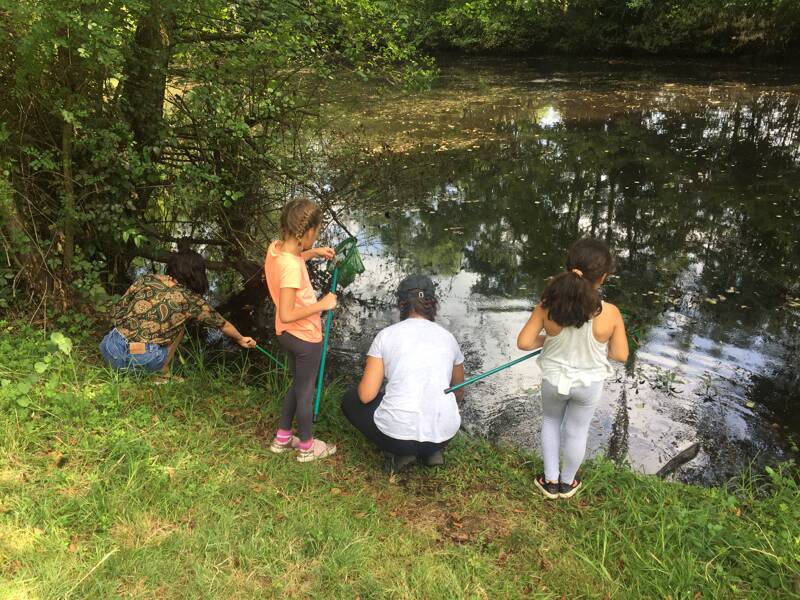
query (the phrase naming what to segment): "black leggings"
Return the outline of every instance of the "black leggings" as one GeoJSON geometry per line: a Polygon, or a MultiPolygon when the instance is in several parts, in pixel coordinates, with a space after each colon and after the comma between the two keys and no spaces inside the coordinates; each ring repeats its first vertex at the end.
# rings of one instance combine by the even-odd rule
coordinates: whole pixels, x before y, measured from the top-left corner
{"type": "Polygon", "coordinates": [[[384,398],[384,391],[380,392],[372,402],[365,404],[360,401],[356,388],[352,388],[344,394],[342,401],[342,411],[354,427],[381,450],[400,456],[408,456],[413,455],[421,457],[429,456],[438,450],[444,449],[450,440],[439,443],[396,439],[389,436],[378,429],[374,421],[374,413],[384,398]]]}
{"type": "Polygon", "coordinates": [[[292,420],[296,417],[298,428],[298,436],[301,441],[307,441],[313,438],[313,403],[315,387],[318,374],[322,350],[322,342],[313,343],[302,340],[284,331],[278,338],[280,344],[287,354],[290,372],[293,378],[292,384],[283,400],[279,424],[280,429],[290,430],[292,426],[292,420]]]}

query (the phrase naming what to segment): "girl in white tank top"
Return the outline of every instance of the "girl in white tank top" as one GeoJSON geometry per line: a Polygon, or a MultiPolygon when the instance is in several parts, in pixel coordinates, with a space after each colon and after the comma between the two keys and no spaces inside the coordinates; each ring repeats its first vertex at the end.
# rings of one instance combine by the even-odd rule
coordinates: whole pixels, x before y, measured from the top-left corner
{"type": "Polygon", "coordinates": [[[588,386],[595,382],[602,381],[614,373],[608,359],[608,342],[600,342],[594,337],[592,318],[580,327],[569,326],[564,328],[555,336],[547,336],[544,342],[542,354],[538,357],[538,363],[542,371],[543,377],[556,387],[559,394],[567,394],[574,385],[588,386]]]}
{"type": "Polygon", "coordinates": [[[554,277],[543,292],[541,300],[518,336],[518,348],[528,350],[544,347],[538,361],[543,373],[542,392],[542,454],[545,471],[535,479],[534,484],[547,498],[568,498],[575,494],[582,484],[576,473],[584,457],[591,419],[602,394],[602,382],[614,372],[608,359],[624,361],[628,358],[627,339],[622,318],[616,306],[601,301],[598,290],[611,270],[612,262],[610,253],[605,244],[596,240],[586,239],[575,243],[568,253],[565,272],[554,277]],[[562,441],[564,449],[561,464],[559,455],[562,441]]]}

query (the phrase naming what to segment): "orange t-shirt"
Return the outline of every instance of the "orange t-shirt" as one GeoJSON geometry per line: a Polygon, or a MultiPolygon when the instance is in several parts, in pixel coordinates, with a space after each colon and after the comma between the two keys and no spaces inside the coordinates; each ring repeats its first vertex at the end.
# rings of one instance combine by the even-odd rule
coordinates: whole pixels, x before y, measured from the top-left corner
{"type": "Polygon", "coordinates": [[[280,292],[281,288],[293,288],[297,290],[295,298],[295,307],[310,306],[318,301],[311,285],[305,261],[299,256],[278,250],[279,241],[271,242],[267,251],[265,263],[265,272],[268,289],[276,308],[275,321],[276,334],[280,335],[284,332],[288,332],[292,335],[302,340],[314,343],[321,342],[323,338],[320,313],[289,323],[284,323],[280,320],[279,313],[280,292]]]}

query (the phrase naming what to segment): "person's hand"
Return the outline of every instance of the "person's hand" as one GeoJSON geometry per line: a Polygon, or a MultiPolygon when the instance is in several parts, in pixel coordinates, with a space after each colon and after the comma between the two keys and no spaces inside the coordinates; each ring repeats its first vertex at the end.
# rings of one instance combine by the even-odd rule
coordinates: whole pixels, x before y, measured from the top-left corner
{"type": "Polygon", "coordinates": [[[315,255],[320,258],[323,258],[327,260],[333,260],[336,255],[335,249],[328,247],[319,247],[314,249],[315,255]]]}
{"type": "Polygon", "coordinates": [[[332,293],[327,293],[320,301],[320,303],[322,310],[332,310],[336,307],[337,303],[337,295],[332,293]]]}
{"type": "Polygon", "coordinates": [[[256,341],[250,337],[244,336],[239,339],[237,343],[242,347],[250,349],[256,347],[256,341]]]}

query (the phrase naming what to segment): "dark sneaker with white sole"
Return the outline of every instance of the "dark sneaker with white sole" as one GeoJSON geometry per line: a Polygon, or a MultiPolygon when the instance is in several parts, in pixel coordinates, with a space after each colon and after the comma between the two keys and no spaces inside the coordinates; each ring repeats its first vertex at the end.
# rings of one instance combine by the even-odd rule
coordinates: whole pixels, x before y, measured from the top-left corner
{"type": "Polygon", "coordinates": [[[425,466],[440,466],[444,465],[444,458],[442,450],[437,450],[431,454],[420,458],[422,462],[425,466]]]}
{"type": "Polygon", "coordinates": [[[413,455],[402,456],[386,452],[384,453],[385,461],[384,467],[387,473],[397,473],[408,467],[416,462],[417,457],[413,455]]]}
{"type": "Polygon", "coordinates": [[[558,483],[559,497],[564,498],[569,498],[575,495],[581,487],[582,483],[580,479],[576,477],[571,484],[563,483],[564,482],[558,483]]]}
{"type": "Polygon", "coordinates": [[[536,477],[534,481],[534,484],[545,497],[549,499],[555,499],[559,498],[559,484],[554,482],[547,482],[543,474],[536,477]]]}

